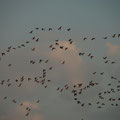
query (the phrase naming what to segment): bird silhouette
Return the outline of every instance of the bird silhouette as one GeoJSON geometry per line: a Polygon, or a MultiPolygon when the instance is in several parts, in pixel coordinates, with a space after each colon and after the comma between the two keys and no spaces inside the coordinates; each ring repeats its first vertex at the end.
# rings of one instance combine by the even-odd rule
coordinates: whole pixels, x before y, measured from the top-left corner
{"type": "Polygon", "coordinates": [[[36,38],[34,37],[31,39],[34,40],[36,38]]]}
{"type": "Polygon", "coordinates": [[[26,41],[26,44],[31,43],[28,41],[26,41]]]}
{"type": "Polygon", "coordinates": [[[111,62],[111,64],[114,64],[116,62],[111,62]]]}
{"type": "Polygon", "coordinates": [[[4,54],[6,53],[2,53],[2,56],[6,55],[4,54]]]}
{"type": "Polygon", "coordinates": [[[28,32],[31,34],[34,32],[32,31],[28,32]]]}
{"type": "Polygon", "coordinates": [[[88,37],[84,37],[83,40],[86,40],[87,38],[88,37]]]}
{"type": "Polygon", "coordinates": [[[5,101],[7,98],[7,96],[5,96],[4,99],[5,101]]]}
{"type": "Polygon", "coordinates": [[[107,39],[109,37],[105,37],[102,39],[107,39]]]}
{"type": "Polygon", "coordinates": [[[17,102],[14,98],[12,101],[13,103],[17,103],[17,102]]]}
{"type": "Polygon", "coordinates": [[[37,103],[41,102],[39,101],[41,100],[37,100],[37,103]]]}
{"type": "Polygon", "coordinates": [[[27,117],[29,114],[29,112],[27,112],[25,116],[27,117]]]}
{"type": "Polygon", "coordinates": [[[53,29],[51,28],[47,29],[50,31],[53,29]]]}
{"type": "Polygon", "coordinates": [[[42,31],[46,30],[44,29],[46,28],[41,28],[42,31]]]}
{"type": "Polygon", "coordinates": [[[64,46],[60,46],[60,49],[63,49],[64,46]]]}
{"type": "Polygon", "coordinates": [[[8,64],[9,68],[12,64],[8,64]]]}
{"type": "Polygon", "coordinates": [[[120,34],[118,34],[118,37],[120,37],[120,34]]]}
{"type": "Polygon", "coordinates": [[[62,26],[61,26],[57,29],[60,30],[62,29],[62,26]]]}
{"type": "Polygon", "coordinates": [[[49,70],[52,70],[53,68],[54,67],[49,67],[49,70]]]}
{"type": "Polygon", "coordinates": [[[108,63],[108,60],[107,60],[103,63],[108,63]]]}
{"type": "Polygon", "coordinates": [[[107,59],[107,56],[106,56],[104,57],[103,58],[103,59],[107,59]]]}
{"type": "Polygon", "coordinates": [[[39,30],[38,26],[37,28],[34,29],[39,30]]]}
{"type": "Polygon", "coordinates": [[[37,43],[39,40],[39,38],[37,38],[36,41],[37,43]]]}
{"type": "Polygon", "coordinates": [[[115,38],[116,34],[113,34],[112,37],[115,38]]]}
{"type": "Polygon", "coordinates": [[[35,48],[33,48],[30,50],[35,51],[35,48]]]}
{"type": "Polygon", "coordinates": [[[63,61],[62,64],[65,64],[65,61],[63,61]]]}
{"type": "Polygon", "coordinates": [[[101,72],[100,75],[103,75],[104,73],[105,72],[101,72]]]}
{"type": "Polygon", "coordinates": [[[52,48],[53,46],[54,45],[50,45],[49,48],[52,48]]]}
{"type": "Polygon", "coordinates": [[[70,31],[71,29],[72,28],[68,28],[67,31],[70,31]]]}
{"type": "Polygon", "coordinates": [[[91,40],[95,40],[95,38],[91,38],[91,40]]]}

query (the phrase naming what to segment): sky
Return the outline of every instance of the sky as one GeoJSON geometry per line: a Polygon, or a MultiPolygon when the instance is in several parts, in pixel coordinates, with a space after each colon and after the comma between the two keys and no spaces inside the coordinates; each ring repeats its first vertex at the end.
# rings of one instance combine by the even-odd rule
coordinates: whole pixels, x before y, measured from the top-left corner
{"type": "Polygon", "coordinates": [[[113,88],[116,89],[116,86],[120,84],[118,82],[120,79],[120,36],[118,39],[117,34],[120,34],[120,13],[119,15],[120,7],[120,0],[0,0],[0,70],[0,82],[5,79],[5,84],[0,86],[0,120],[64,120],[79,120],[83,118],[85,120],[120,120],[120,100],[117,107],[111,106],[108,101],[108,97],[112,97],[116,99],[120,96],[119,91],[110,95],[106,95],[103,101],[106,105],[100,109],[97,108],[95,102],[98,101],[98,93],[109,90],[108,83],[111,83],[113,88]],[[96,82],[100,84],[91,88],[78,97],[82,101],[86,103],[90,101],[93,105],[91,107],[86,105],[82,108],[74,101],[73,96],[69,90],[61,92],[56,91],[57,86],[63,88],[66,83],[72,86],[79,83],[86,85],[91,81],[96,82]],[[51,79],[51,82],[46,84],[49,86],[45,88],[41,85],[34,82],[33,78],[42,75],[42,69],[47,69],[47,79],[51,79]],[[68,48],[67,52],[57,48],[52,52],[48,45],[54,44],[57,39],[59,40],[59,44],[68,48]],[[20,80],[23,75],[25,79],[23,84],[19,89],[17,86],[16,79],[20,80]],[[6,51],[9,46],[15,47],[16,49],[11,51],[4,56],[1,55],[1,53],[6,51]],[[26,112],[25,108],[29,106],[32,108],[28,117],[25,116],[26,112]],[[31,40],[33,36],[40,39],[38,42],[31,40]],[[105,64],[103,59],[106,55],[109,63],[105,64]],[[6,80],[10,79],[11,86],[8,88],[6,80]],[[90,52],[94,57],[92,60],[87,56],[90,52]],[[29,61],[34,60],[36,64],[30,65],[29,61]],[[79,56],[79,52],[84,52],[85,56],[79,56]],[[110,76],[115,76],[118,80],[112,80],[110,76]],[[73,41],[72,45],[67,41],[71,38],[73,41]],[[29,76],[33,79],[29,82],[26,80],[29,76]],[[38,61],[43,58],[43,62],[39,65],[38,61]],[[14,98],[18,103],[11,103],[14,98]],[[16,48],[22,44],[26,47],[16,48]],[[28,33],[33,29],[33,35],[28,33]],[[44,61],[48,59],[50,61],[46,64],[44,61]],[[115,64],[111,65],[111,61],[115,61],[115,64]],[[62,61],[66,61],[64,65],[61,64],[62,61]],[[102,72],[106,73],[103,75],[98,75],[102,72]],[[40,30],[45,27],[45,32],[40,30]],[[87,41],[82,39],[87,36],[87,41]],[[50,72],[49,67],[50,67],[54,67],[50,72]],[[48,31],[48,28],[52,28],[52,31],[48,31]],[[8,68],[8,64],[12,64],[12,66],[8,68]],[[6,100],[2,99],[6,96],[8,97],[6,100]],[[37,27],[41,28],[39,30],[34,29],[37,27]],[[115,38],[112,37],[113,34],[116,34],[115,38]],[[24,43],[27,41],[31,42],[28,44],[24,43]],[[23,104],[22,108],[20,105],[21,101],[23,104]],[[95,40],[90,40],[95,36],[95,40]],[[35,47],[35,51],[30,50],[35,47]],[[91,74],[96,71],[96,75],[91,74]],[[67,31],[68,27],[72,30],[67,31]],[[57,29],[62,26],[61,30],[57,29]],[[40,102],[36,103],[39,98],[40,102]],[[107,40],[103,38],[107,36],[107,40]]]}

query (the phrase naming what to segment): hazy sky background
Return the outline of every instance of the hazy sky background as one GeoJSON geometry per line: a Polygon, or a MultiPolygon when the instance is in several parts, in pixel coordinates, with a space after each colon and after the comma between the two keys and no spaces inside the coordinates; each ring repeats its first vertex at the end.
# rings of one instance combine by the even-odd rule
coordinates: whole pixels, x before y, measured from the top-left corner
{"type": "MultiPolygon", "coordinates": [[[[11,85],[8,89],[7,85],[0,86],[0,120],[69,120],[80,120],[82,117],[85,120],[120,120],[120,103],[118,107],[111,107],[105,99],[106,106],[101,109],[97,109],[95,104],[89,108],[87,106],[83,108],[76,104],[70,92],[64,92],[60,94],[56,91],[56,87],[61,86],[61,88],[64,84],[68,83],[72,85],[79,82],[83,82],[85,84],[92,80],[100,83],[100,85],[90,89],[91,90],[79,97],[81,100],[86,102],[90,101],[93,102],[97,100],[97,94],[101,91],[107,90],[106,83],[112,82],[110,78],[112,75],[117,77],[120,81],[120,38],[114,38],[110,37],[115,33],[120,34],[120,0],[0,0],[0,53],[6,50],[8,46],[13,45],[11,46],[15,47],[27,41],[31,41],[32,35],[29,34],[29,30],[33,30],[37,27],[48,29],[49,27],[53,27],[53,31],[35,31],[33,34],[41,39],[38,43],[32,42],[24,48],[18,49],[3,57],[0,63],[0,79],[3,80],[11,79],[11,85]],[[40,76],[42,68],[46,68],[47,69],[53,65],[53,70],[48,72],[48,79],[51,79],[53,81],[46,90],[40,85],[33,82],[29,82],[25,81],[24,85],[20,88],[17,87],[15,82],[12,81],[19,78],[24,75],[26,80],[27,76],[28,77],[40,76]],[[59,50],[59,49],[52,53],[48,47],[51,43],[52,45],[56,39],[60,40],[62,45],[66,45],[69,47],[69,51],[66,53],[59,50]],[[26,106],[31,104],[33,108],[28,118],[25,117],[25,110],[19,106],[20,102],[24,102],[26,106]],[[49,59],[50,62],[46,65],[47,64],[38,65],[40,64],[30,65],[29,62],[30,59],[38,60],[41,59],[49,59]],[[107,55],[110,61],[117,61],[113,66],[109,65],[105,65],[102,57],[107,55]],[[95,57],[92,61],[87,56],[83,57],[79,57],[78,54],[80,52],[84,52],[87,54],[91,52],[95,57]],[[105,72],[104,76],[97,75],[95,76],[90,75],[95,71],[99,72],[105,72]],[[72,38],[74,42],[73,45],[68,45],[66,41],[70,38],[72,38]],[[67,61],[65,65],[61,66],[60,61],[64,60],[67,61]],[[18,102],[17,104],[14,104],[10,101],[15,98],[18,102]],[[6,95],[10,97],[5,101],[2,98],[6,95]],[[62,31],[58,31],[57,28],[62,25],[62,31]],[[89,39],[93,37],[97,37],[94,42],[89,39]],[[72,28],[70,32],[65,31],[68,27],[72,28]],[[83,37],[88,37],[89,40],[83,41],[83,37]],[[36,47],[35,51],[31,53],[31,48],[36,47]],[[40,99],[40,103],[36,104],[36,99],[40,99]],[[106,36],[108,36],[107,40],[101,39],[106,36]],[[9,62],[13,65],[8,68],[9,62]]],[[[112,95],[113,97],[118,98],[120,94],[117,93],[112,95]]],[[[112,81],[114,86],[118,83],[112,81]]]]}

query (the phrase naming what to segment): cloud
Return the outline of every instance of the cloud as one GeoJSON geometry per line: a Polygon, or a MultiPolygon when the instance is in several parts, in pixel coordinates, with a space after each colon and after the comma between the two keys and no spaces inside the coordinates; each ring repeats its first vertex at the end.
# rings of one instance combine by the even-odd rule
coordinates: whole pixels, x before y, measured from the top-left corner
{"type": "Polygon", "coordinates": [[[113,44],[109,42],[107,42],[106,45],[108,49],[107,51],[108,55],[113,56],[118,55],[120,52],[120,45],[113,44]]]}
{"type": "Polygon", "coordinates": [[[59,41],[60,46],[68,47],[68,51],[67,49],[66,51],[61,49],[58,47],[53,51],[52,51],[50,55],[51,55],[52,58],[58,62],[58,64],[62,62],[63,61],[65,61],[64,70],[68,76],[70,78],[68,78],[70,83],[75,84],[79,83],[83,78],[83,63],[82,59],[79,55],[79,53],[78,55],[80,48],[79,50],[73,42],[73,44],[69,44],[69,42],[67,41],[59,41]]]}
{"type": "Polygon", "coordinates": [[[39,114],[36,114],[32,116],[31,120],[44,120],[44,119],[43,115],[39,114]]]}

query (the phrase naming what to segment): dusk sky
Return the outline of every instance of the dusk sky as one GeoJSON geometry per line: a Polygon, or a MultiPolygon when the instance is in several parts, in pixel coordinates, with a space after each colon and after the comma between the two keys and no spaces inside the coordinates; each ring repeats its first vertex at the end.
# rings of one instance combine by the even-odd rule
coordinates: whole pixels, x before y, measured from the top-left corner
{"type": "Polygon", "coordinates": [[[118,0],[0,0],[0,120],[120,120],[120,1],[118,0]],[[78,90],[77,97],[72,93],[72,89],[78,90]],[[46,78],[42,77],[44,68],[46,71],[46,78]],[[98,85],[89,85],[91,80],[94,84],[98,82],[98,85]],[[42,85],[40,81],[45,79],[45,83],[42,85]],[[77,88],[78,84],[82,84],[81,88],[77,88]],[[68,90],[64,87],[67,83],[68,90]],[[82,89],[82,94],[79,94],[80,89],[82,89]],[[30,63],[31,60],[36,63],[30,63]],[[32,110],[26,110],[27,107],[32,110]],[[52,27],[52,31],[48,29],[52,27]],[[30,82],[27,78],[31,78],[30,82]],[[90,86],[90,88],[86,88],[86,86],[90,86]],[[54,43],[60,44],[58,46],[54,43]],[[54,51],[50,49],[55,48],[54,51]],[[20,82],[22,84],[19,88],[20,82]],[[58,39],[58,42],[54,41],[58,39]],[[83,55],[79,54],[83,52],[83,55]],[[38,61],[42,59],[42,62],[38,61]],[[29,116],[26,116],[27,112],[29,116]],[[103,99],[100,98],[102,95],[103,99]],[[43,28],[46,30],[41,30],[43,28]],[[49,46],[52,45],[52,48],[49,46]]]}

